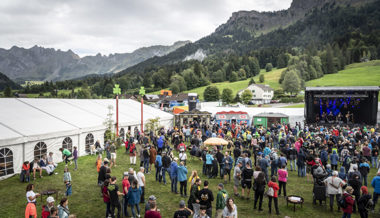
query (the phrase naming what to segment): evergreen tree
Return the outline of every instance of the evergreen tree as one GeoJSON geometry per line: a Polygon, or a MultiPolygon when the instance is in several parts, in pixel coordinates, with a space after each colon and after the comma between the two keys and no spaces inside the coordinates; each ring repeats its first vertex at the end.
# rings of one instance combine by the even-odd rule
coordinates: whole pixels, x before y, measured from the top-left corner
{"type": "Polygon", "coordinates": [[[10,86],[8,84],[4,90],[4,96],[7,97],[12,97],[12,90],[10,86]]]}
{"type": "Polygon", "coordinates": [[[259,78],[259,82],[262,83],[265,81],[264,75],[262,73],[259,78]]]}
{"type": "Polygon", "coordinates": [[[249,85],[254,84],[255,84],[255,82],[253,78],[251,78],[249,82],[249,85]]]}
{"type": "Polygon", "coordinates": [[[236,72],[234,71],[233,71],[230,76],[229,81],[230,82],[234,82],[238,80],[238,76],[236,72]]]}
{"type": "Polygon", "coordinates": [[[218,101],[220,96],[219,89],[215,86],[209,86],[204,90],[203,97],[204,95],[204,100],[207,101],[218,101]]]}
{"type": "Polygon", "coordinates": [[[326,63],[325,69],[326,69],[325,73],[328,74],[332,74],[337,72],[336,65],[335,67],[333,52],[331,47],[328,43],[326,50],[326,55],[325,59],[326,63]]]}
{"type": "Polygon", "coordinates": [[[272,63],[267,63],[265,67],[266,71],[267,72],[268,72],[272,71],[273,67],[272,63]]]}
{"type": "Polygon", "coordinates": [[[224,103],[229,104],[233,101],[233,94],[231,89],[230,88],[227,88],[223,89],[222,93],[221,98],[224,103]]]}

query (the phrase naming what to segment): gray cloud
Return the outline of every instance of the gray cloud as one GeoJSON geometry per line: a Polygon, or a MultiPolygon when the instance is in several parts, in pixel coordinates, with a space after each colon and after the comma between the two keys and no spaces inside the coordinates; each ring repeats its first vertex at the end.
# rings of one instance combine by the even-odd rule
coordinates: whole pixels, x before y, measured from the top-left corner
{"type": "Polygon", "coordinates": [[[161,44],[171,44],[179,40],[190,40],[194,41],[213,32],[218,26],[226,22],[233,12],[241,10],[274,11],[288,8],[292,0],[162,0],[158,1],[152,0],[56,0],[38,0],[34,1],[16,0],[0,0],[0,47],[9,48],[14,45],[28,48],[32,46],[37,45],[65,50],[71,49],[81,55],[101,53],[106,54],[113,53],[130,52],[140,47],[161,44]]]}

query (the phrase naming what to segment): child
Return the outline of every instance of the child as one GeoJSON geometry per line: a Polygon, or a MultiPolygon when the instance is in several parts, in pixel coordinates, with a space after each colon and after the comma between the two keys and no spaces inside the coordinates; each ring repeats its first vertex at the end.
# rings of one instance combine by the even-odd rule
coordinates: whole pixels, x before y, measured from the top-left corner
{"type": "Polygon", "coordinates": [[[40,176],[38,177],[42,178],[42,169],[39,165],[39,163],[38,159],[35,159],[33,163],[33,176],[35,181],[36,177],[35,175],[37,170],[38,172],[39,170],[39,174],[40,176]]]}
{"type": "Polygon", "coordinates": [[[102,165],[102,156],[100,153],[97,157],[96,163],[95,164],[97,168],[97,169],[98,174],[102,165]]]}
{"type": "Polygon", "coordinates": [[[65,167],[64,172],[64,183],[66,186],[66,191],[65,196],[70,196],[72,193],[71,176],[71,175],[69,171],[68,167],[65,167]]]}
{"type": "Polygon", "coordinates": [[[76,146],[74,146],[73,157],[73,161],[74,159],[75,166],[74,170],[77,170],[77,163],[78,155],[78,151],[76,146]]]}
{"type": "Polygon", "coordinates": [[[29,182],[30,180],[30,166],[29,161],[25,161],[22,166],[22,168],[20,176],[20,181],[23,182],[29,182]]]}

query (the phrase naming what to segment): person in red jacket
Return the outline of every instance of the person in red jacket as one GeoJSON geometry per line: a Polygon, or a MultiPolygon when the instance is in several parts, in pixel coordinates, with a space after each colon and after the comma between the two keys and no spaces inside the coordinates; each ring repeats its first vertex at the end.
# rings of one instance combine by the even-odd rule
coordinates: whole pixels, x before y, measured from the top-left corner
{"type": "Polygon", "coordinates": [[[272,199],[273,199],[275,208],[276,210],[276,214],[279,215],[278,200],[278,193],[279,187],[277,183],[276,182],[276,177],[274,176],[272,176],[271,180],[268,184],[268,188],[273,188],[274,193],[273,196],[268,196],[269,201],[268,204],[269,212],[271,215],[271,211],[272,207],[271,208],[272,203],[272,199]]]}
{"type": "Polygon", "coordinates": [[[343,212],[343,214],[342,218],[351,218],[351,215],[353,211],[353,207],[355,200],[353,195],[352,197],[352,194],[354,190],[351,186],[347,186],[343,195],[343,197],[346,203],[346,208],[342,208],[343,212]]]}

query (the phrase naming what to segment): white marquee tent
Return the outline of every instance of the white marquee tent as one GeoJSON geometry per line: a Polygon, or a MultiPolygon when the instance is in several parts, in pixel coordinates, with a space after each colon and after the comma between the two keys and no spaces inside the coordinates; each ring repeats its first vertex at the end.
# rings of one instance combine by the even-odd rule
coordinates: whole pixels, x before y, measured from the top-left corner
{"type": "MultiPolygon", "coordinates": [[[[54,159],[57,163],[62,160],[59,150],[62,146],[67,146],[70,150],[74,146],[78,146],[78,155],[82,156],[87,154],[90,146],[97,140],[104,144],[104,133],[106,129],[103,123],[106,119],[109,112],[108,106],[113,105],[113,120],[116,121],[115,100],[111,99],[99,100],[83,99],[39,99],[17,98],[2,98],[0,101],[0,179],[4,179],[13,174],[21,171],[23,161],[31,161],[36,157],[49,152],[54,152],[54,159]]],[[[119,102],[119,131],[127,133],[128,128],[132,130],[136,127],[140,129],[141,106],[139,102],[132,100],[121,99],[119,102]]],[[[173,115],[152,107],[144,105],[144,123],[153,118],[160,117],[160,125],[166,128],[171,127],[173,122],[173,115]]]]}

